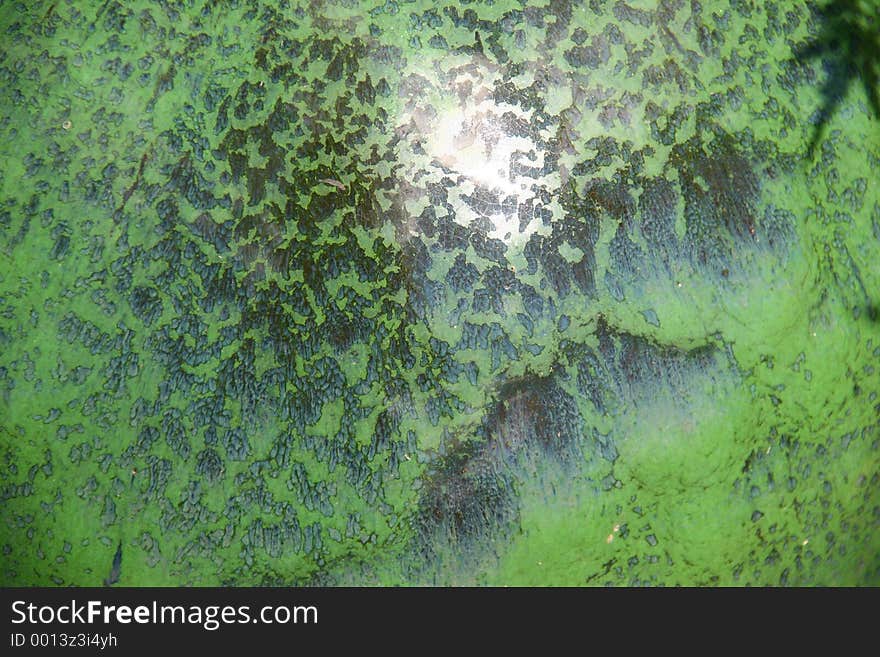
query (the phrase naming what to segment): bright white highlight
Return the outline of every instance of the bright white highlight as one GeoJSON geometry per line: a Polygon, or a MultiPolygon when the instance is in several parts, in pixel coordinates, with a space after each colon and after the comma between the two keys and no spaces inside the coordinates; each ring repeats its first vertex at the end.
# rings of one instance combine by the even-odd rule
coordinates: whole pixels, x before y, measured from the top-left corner
{"type": "MultiPolygon", "coordinates": [[[[517,107],[499,105],[488,99],[478,103],[469,98],[462,106],[450,108],[438,116],[432,131],[427,136],[425,147],[427,154],[455,173],[471,182],[476,187],[482,187],[500,195],[500,200],[513,196],[517,206],[535,197],[531,187],[537,181],[517,174],[516,164],[520,162],[531,167],[543,167],[543,158],[531,138],[509,134],[504,127],[504,113],[510,121],[515,117],[529,121],[517,107]]],[[[489,236],[509,242],[519,232],[519,220],[515,212],[506,216],[500,211],[490,216],[494,229],[489,236]]]]}
{"type": "MultiPolygon", "coordinates": [[[[544,167],[544,151],[530,132],[531,112],[514,105],[494,100],[492,90],[498,71],[478,60],[440,74],[439,84],[423,95],[417,92],[410,96],[405,120],[411,120],[410,142],[419,144],[423,157],[444,169],[457,183],[456,193],[498,200],[488,203],[477,212],[466,207],[463,200],[456,204],[456,220],[466,226],[480,215],[486,216],[493,225],[487,236],[502,240],[508,244],[525,242],[540,222],[531,221],[520,231],[518,207],[533,200],[541,184],[539,172],[544,167]]],[[[414,162],[416,171],[421,167],[414,162]]]]}

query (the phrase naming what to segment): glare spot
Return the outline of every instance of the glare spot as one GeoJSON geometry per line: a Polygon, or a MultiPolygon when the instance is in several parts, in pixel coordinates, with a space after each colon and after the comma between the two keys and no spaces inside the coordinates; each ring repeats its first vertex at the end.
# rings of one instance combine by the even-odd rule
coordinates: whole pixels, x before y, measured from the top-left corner
{"type": "MultiPolygon", "coordinates": [[[[540,222],[527,220],[521,227],[519,207],[536,199],[544,181],[540,180],[544,165],[544,149],[534,133],[532,112],[515,105],[496,100],[493,91],[498,72],[477,61],[442,74],[423,96],[410,98],[408,110],[402,118],[411,128],[408,139],[411,144],[417,144],[413,151],[426,159],[419,163],[417,155],[413,164],[415,172],[426,166],[433,166],[455,181],[460,194],[479,193],[499,200],[479,210],[493,225],[487,236],[511,243],[524,243],[540,222]]],[[[468,226],[479,213],[456,203],[456,221],[468,226]]],[[[414,172],[408,180],[420,179],[414,172]]]]}

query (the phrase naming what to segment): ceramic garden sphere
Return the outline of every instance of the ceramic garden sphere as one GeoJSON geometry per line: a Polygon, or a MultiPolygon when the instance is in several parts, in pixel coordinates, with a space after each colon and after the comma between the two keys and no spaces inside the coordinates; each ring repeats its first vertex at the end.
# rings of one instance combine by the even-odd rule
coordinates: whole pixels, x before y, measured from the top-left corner
{"type": "Polygon", "coordinates": [[[179,8],[148,2],[4,6],[0,148],[7,166],[0,176],[0,342],[0,438],[3,450],[4,584],[274,584],[878,584],[877,318],[880,205],[876,184],[878,163],[876,29],[865,3],[634,2],[377,2],[265,3],[232,1],[179,8]]]}

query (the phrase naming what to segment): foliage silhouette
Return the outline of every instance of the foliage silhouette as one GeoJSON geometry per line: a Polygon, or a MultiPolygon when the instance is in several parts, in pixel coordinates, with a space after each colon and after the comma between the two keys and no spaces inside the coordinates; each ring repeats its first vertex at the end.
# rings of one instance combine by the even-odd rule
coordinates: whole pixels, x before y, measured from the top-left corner
{"type": "Polygon", "coordinates": [[[828,56],[827,64],[828,76],[821,90],[823,101],[818,121],[808,152],[812,156],[825,128],[838,108],[853,82],[860,77],[870,105],[875,115],[880,117],[880,30],[877,19],[880,8],[876,0],[833,0],[817,10],[822,25],[817,36],[795,50],[795,59],[802,63],[817,57],[828,56]]]}

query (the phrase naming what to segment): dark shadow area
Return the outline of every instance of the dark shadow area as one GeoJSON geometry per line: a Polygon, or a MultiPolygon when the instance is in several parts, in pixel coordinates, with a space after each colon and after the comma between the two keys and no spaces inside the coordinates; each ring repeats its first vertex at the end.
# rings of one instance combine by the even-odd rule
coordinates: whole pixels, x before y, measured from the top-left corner
{"type": "Polygon", "coordinates": [[[825,128],[846,95],[852,83],[860,78],[875,116],[880,117],[880,30],[878,26],[878,6],[858,0],[834,0],[816,10],[821,26],[817,36],[794,51],[795,61],[803,63],[818,57],[823,57],[827,77],[821,91],[823,101],[818,121],[808,152],[812,157],[825,128]]]}
{"type": "Polygon", "coordinates": [[[854,315],[857,319],[860,318],[867,321],[872,324],[876,324],[880,323],[880,306],[874,302],[869,302],[863,306],[855,307],[854,315]]]}
{"type": "Polygon", "coordinates": [[[550,377],[529,376],[504,383],[500,391],[499,399],[478,430],[477,440],[456,443],[428,469],[418,518],[419,549],[428,564],[437,560],[435,550],[438,543],[462,549],[492,539],[506,538],[519,527],[519,502],[517,490],[523,478],[539,477],[546,462],[573,473],[583,462],[581,418],[574,400],[550,377]]]}

